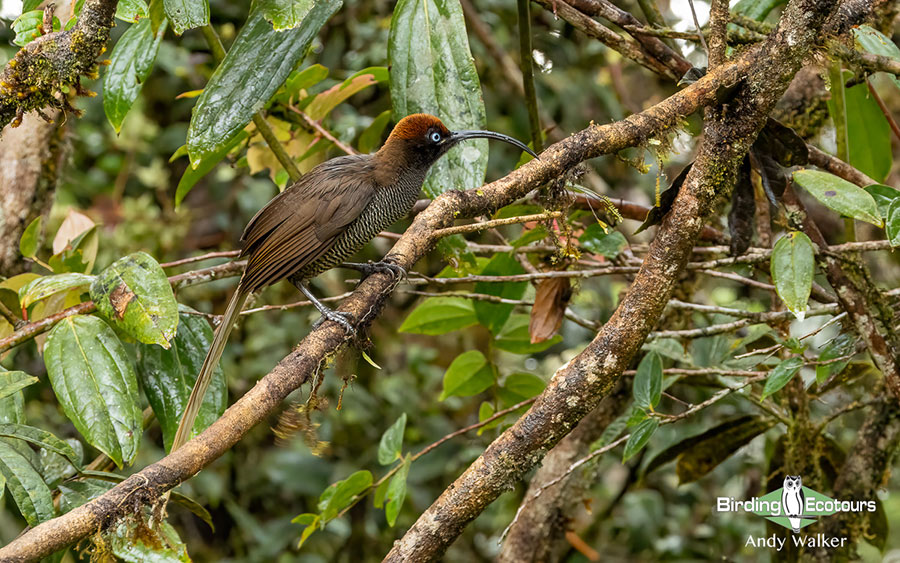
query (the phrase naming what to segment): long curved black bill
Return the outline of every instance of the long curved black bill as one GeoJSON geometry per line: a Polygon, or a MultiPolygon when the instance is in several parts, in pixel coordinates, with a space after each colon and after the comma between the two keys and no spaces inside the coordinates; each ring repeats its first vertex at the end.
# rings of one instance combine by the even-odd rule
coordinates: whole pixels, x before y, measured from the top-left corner
{"type": "Polygon", "coordinates": [[[455,143],[467,139],[482,138],[499,140],[517,147],[526,152],[534,158],[539,159],[538,155],[526,145],[519,140],[503,134],[486,130],[466,130],[453,132],[450,139],[455,143]]]}

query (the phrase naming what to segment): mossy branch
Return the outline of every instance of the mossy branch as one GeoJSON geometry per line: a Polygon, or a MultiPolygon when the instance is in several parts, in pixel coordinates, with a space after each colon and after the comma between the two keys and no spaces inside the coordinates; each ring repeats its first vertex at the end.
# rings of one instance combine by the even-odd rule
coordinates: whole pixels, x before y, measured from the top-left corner
{"type": "Polygon", "coordinates": [[[11,123],[16,127],[26,112],[42,110],[49,107],[77,113],[70,103],[69,96],[76,95],[93,96],[79,85],[81,77],[96,78],[98,73],[98,57],[105,52],[117,5],[119,0],[86,0],[75,26],[70,30],[50,33],[39,37],[22,48],[7,64],[0,75],[0,129],[11,123]]]}

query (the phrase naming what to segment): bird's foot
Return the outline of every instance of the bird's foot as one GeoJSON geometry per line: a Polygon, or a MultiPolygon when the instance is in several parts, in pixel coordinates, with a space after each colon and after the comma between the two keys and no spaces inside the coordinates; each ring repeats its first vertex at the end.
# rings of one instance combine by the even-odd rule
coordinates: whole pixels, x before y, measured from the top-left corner
{"type": "Polygon", "coordinates": [[[345,263],[341,266],[359,271],[364,279],[376,273],[389,273],[395,279],[402,280],[407,278],[407,272],[403,267],[389,259],[376,262],[370,261],[366,263],[345,263]]]}
{"type": "Polygon", "coordinates": [[[356,330],[351,322],[355,321],[355,316],[351,313],[324,308],[324,310],[320,310],[321,316],[312,326],[313,330],[317,328],[323,323],[327,321],[332,321],[337,323],[343,327],[347,333],[352,336],[356,336],[356,330]]]}

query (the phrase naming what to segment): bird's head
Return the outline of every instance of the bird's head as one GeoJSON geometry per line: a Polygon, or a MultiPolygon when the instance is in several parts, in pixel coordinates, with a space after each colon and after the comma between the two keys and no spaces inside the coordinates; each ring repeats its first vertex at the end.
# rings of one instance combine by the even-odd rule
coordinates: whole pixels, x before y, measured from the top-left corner
{"type": "Polygon", "coordinates": [[[467,139],[483,138],[500,140],[517,147],[536,158],[539,158],[529,147],[512,137],[491,131],[479,130],[450,131],[437,117],[427,114],[412,114],[401,119],[393,129],[389,138],[384,147],[392,151],[404,151],[408,163],[416,165],[429,167],[455,145],[467,139]]]}

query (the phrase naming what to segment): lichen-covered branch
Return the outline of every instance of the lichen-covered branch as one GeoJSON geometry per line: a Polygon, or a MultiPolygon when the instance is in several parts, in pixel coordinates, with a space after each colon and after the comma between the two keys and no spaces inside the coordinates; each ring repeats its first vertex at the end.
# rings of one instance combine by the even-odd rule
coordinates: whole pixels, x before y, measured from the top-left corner
{"type": "Polygon", "coordinates": [[[75,26],[71,30],[51,33],[36,38],[19,51],[8,63],[0,75],[0,129],[11,123],[15,126],[26,112],[39,111],[49,107],[72,111],[67,97],[72,94],[85,94],[80,85],[80,77],[85,76],[95,78],[97,74],[97,59],[105,50],[117,5],[119,0],[86,0],[75,26]],[[65,87],[70,93],[63,93],[65,87]]]}
{"type": "MultiPolygon", "coordinates": [[[[41,558],[97,532],[138,507],[149,504],[220,457],[248,431],[275,410],[286,396],[305,382],[345,341],[345,331],[334,323],[325,323],[305,337],[296,350],[286,357],[203,433],[172,454],[138,472],[103,495],[64,515],[36,526],[0,550],[0,560],[21,561],[41,558]]],[[[742,58],[719,69],[647,110],[615,123],[591,126],[549,147],[542,155],[503,178],[480,188],[464,191],[451,190],[435,200],[420,214],[388,255],[408,270],[434,246],[433,231],[452,225],[455,219],[482,215],[509,204],[549,181],[561,176],[584,160],[640,144],[678,125],[684,117],[717,100],[718,90],[732,87],[747,72],[752,60],[742,58]]],[[[395,281],[388,273],[367,277],[339,309],[352,314],[360,326],[368,324],[381,311],[385,297],[394,289],[395,281]]],[[[557,441],[565,432],[560,429],[554,436],[557,441]]]]}

